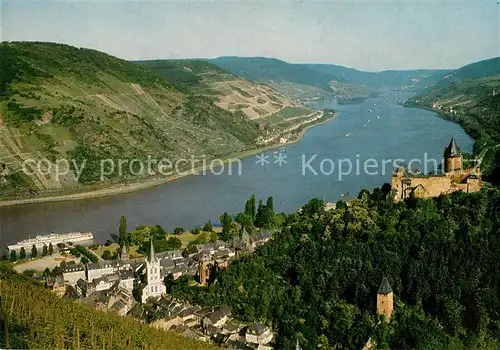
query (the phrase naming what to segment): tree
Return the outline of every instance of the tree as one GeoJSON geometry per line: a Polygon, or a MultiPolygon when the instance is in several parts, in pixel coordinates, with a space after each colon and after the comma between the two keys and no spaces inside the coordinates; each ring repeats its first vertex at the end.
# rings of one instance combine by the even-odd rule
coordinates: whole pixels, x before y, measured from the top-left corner
{"type": "Polygon", "coordinates": [[[185,232],[184,228],[182,227],[176,227],[174,230],[174,234],[178,235],[183,233],[184,232],[185,232]]]}
{"type": "Polygon", "coordinates": [[[256,213],[256,200],[255,195],[252,195],[247,201],[245,205],[245,209],[244,213],[252,218],[252,221],[255,217],[256,213]]]}
{"type": "Polygon", "coordinates": [[[22,261],[23,260],[26,258],[26,252],[24,247],[22,247],[20,251],[19,257],[22,261]]]}
{"type": "Polygon", "coordinates": [[[44,257],[48,255],[48,249],[47,245],[43,245],[42,252],[42,256],[44,257]]]}
{"type": "Polygon", "coordinates": [[[252,232],[254,229],[254,225],[253,220],[251,216],[245,213],[240,213],[236,215],[235,220],[238,223],[242,226],[242,230],[243,228],[249,232],[252,232]]]}
{"type": "Polygon", "coordinates": [[[17,260],[17,252],[15,250],[11,250],[10,255],[10,260],[14,262],[15,261],[17,260]]]}
{"type": "Polygon", "coordinates": [[[126,218],[125,216],[121,216],[120,220],[119,229],[118,244],[122,247],[126,244],[128,244],[128,240],[127,223],[126,218]]]}
{"type": "Polygon", "coordinates": [[[50,243],[48,249],[48,254],[51,255],[53,254],[54,250],[52,243],[50,243]]]}
{"type": "Polygon", "coordinates": [[[201,233],[201,228],[200,226],[196,226],[192,231],[193,234],[197,235],[201,233]]]}
{"type": "Polygon", "coordinates": [[[210,232],[213,230],[213,226],[210,220],[203,226],[203,231],[210,232]]]}
{"type": "Polygon", "coordinates": [[[144,242],[149,241],[153,238],[154,238],[154,227],[145,225],[143,225],[139,226],[128,234],[129,244],[140,246],[144,243],[144,242]]]}
{"type": "Polygon", "coordinates": [[[272,211],[274,214],[274,209],[273,198],[271,195],[267,200],[266,207],[272,211]]]}
{"type": "Polygon", "coordinates": [[[89,263],[90,262],[88,258],[84,256],[84,258],[83,256],[80,260],[81,263],[85,265],[89,263]]]}
{"type": "Polygon", "coordinates": [[[107,260],[112,260],[112,256],[110,251],[109,250],[105,250],[102,255],[102,259],[107,260]]]}
{"type": "Polygon", "coordinates": [[[229,241],[231,238],[231,224],[232,220],[230,216],[226,211],[221,217],[221,222],[223,226],[222,233],[221,231],[221,236],[222,240],[227,241],[229,241]]]}
{"type": "Polygon", "coordinates": [[[259,201],[259,206],[255,219],[255,226],[263,228],[269,228],[274,226],[274,222],[275,216],[274,210],[272,209],[273,203],[272,197],[268,197],[267,203],[271,205],[271,207],[262,204],[262,201],[259,201]]]}
{"type": "Polygon", "coordinates": [[[35,245],[33,245],[31,251],[31,256],[32,258],[36,258],[38,254],[38,251],[35,245]]]}
{"type": "Polygon", "coordinates": [[[210,235],[210,239],[209,239],[212,243],[217,241],[218,239],[218,234],[215,232],[211,232],[210,235]]]}
{"type": "Polygon", "coordinates": [[[168,251],[169,250],[174,250],[179,249],[182,247],[182,243],[179,238],[175,237],[170,237],[166,242],[168,251]]]}
{"type": "Polygon", "coordinates": [[[45,268],[45,269],[42,275],[44,277],[50,277],[51,273],[50,269],[49,268],[45,268]]]}

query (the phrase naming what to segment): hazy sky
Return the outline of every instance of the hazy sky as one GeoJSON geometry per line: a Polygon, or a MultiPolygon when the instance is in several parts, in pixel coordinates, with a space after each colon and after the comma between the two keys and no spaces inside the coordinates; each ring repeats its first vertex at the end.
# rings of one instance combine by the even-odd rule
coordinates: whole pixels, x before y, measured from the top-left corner
{"type": "Polygon", "coordinates": [[[456,1],[320,1],[160,1],[40,1],[1,0],[3,4],[2,11],[1,37],[3,41],[26,40],[50,41],[97,49],[125,59],[168,58],[233,56],[259,56],[274,57],[293,62],[310,62],[333,63],[366,70],[425,68],[455,68],[475,61],[500,55],[500,7],[496,0],[456,1]]]}

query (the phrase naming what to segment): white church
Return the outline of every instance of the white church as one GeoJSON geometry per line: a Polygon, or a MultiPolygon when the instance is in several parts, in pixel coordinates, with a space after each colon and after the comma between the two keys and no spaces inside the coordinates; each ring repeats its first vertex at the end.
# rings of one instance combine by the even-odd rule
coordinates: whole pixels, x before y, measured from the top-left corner
{"type": "Polygon", "coordinates": [[[151,240],[149,253],[148,258],[146,262],[146,278],[147,284],[144,288],[142,292],[142,302],[145,303],[148,298],[152,297],[156,298],[161,296],[166,293],[166,287],[161,277],[160,272],[160,260],[156,257],[154,249],[153,241],[151,240]]]}

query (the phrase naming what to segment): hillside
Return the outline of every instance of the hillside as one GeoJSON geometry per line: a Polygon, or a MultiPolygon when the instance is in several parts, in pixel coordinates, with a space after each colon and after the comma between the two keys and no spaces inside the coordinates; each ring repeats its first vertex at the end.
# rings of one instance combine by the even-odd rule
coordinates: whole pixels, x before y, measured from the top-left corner
{"type": "MultiPolygon", "coordinates": [[[[279,114],[292,108],[298,115],[309,115],[313,111],[304,109],[267,87],[258,86],[234,77],[212,65],[196,61],[167,63],[153,62],[155,72],[141,65],[119,59],[98,51],[51,43],[27,42],[0,43],[0,196],[20,196],[72,191],[142,178],[153,175],[158,169],[147,170],[148,159],[160,160],[166,159],[173,163],[180,159],[228,157],[257,147],[257,142],[267,129],[277,133],[296,123],[288,120],[277,126],[267,120],[272,118],[282,120],[279,114]],[[70,168],[67,174],[58,177],[55,166],[59,159],[68,159],[70,168]],[[115,161],[114,170],[108,165],[109,174],[101,175],[101,160],[115,161]],[[28,160],[27,173],[20,170],[28,160]],[[119,159],[123,162],[121,168],[116,165],[119,159]]],[[[59,171],[65,173],[68,167],[61,163],[59,171]]],[[[168,169],[162,173],[171,173],[174,169],[168,169]]]]}
{"type": "Polygon", "coordinates": [[[218,66],[236,75],[255,82],[266,83],[287,96],[291,96],[301,99],[332,97],[346,101],[369,97],[382,89],[392,89],[418,91],[427,88],[443,77],[450,70],[394,70],[378,72],[367,72],[332,64],[294,64],[275,59],[260,57],[220,57],[210,61],[218,66]]]}
{"type": "Polygon", "coordinates": [[[420,106],[434,110],[444,117],[459,123],[476,141],[474,149],[475,153],[479,154],[484,150],[489,150],[486,154],[482,168],[483,173],[491,182],[500,183],[500,145],[500,107],[500,57],[471,64],[450,73],[425,92],[415,96],[405,103],[409,106],[420,106]]]}
{"type": "Polygon", "coordinates": [[[218,66],[236,75],[255,82],[266,84],[281,92],[282,94],[303,100],[315,98],[330,97],[334,96],[339,98],[366,97],[374,91],[362,86],[350,83],[345,79],[331,72],[325,72],[314,69],[304,64],[294,64],[272,58],[256,57],[244,58],[246,57],[220,57],[210,61],[218,66]]]}
{"type": "Polygon", "coordinates": [[[437,82],[439,86],[440,85],[446,85],[458,81],[485,78],[496,75],[500,74],[500,57],[498,57],[480,61],[462,67],[456,70],[451,72],[443,77],[441,81],[437,82]]]}
{"type": "MultiPolygon", "coordinates": [[[[213,277],[214,282],[207,287],[190,286],[189,279],[183,276],[171,286],[173,294],[198,304],[231,306],[234,316],[249,322],[257,320],[273,327],[277,334],[276,341],[278,349],[295,349],[297,341],[302,349],[363,349],[369,338],[380,349],[498,349],[500,345],[500,260],[499,217],[500,189],[496,188],[471,194],[459,192],[430,199],[415,199],[397,203],[392,200],[391,188],[388,184],[369,192],[363,189],[358,197],[346,203],[339,200],[331,210],[324,209],[324,203],[318,199],[311,200],[296,213],[274,215],[272,204],[260,205],[253,223],[258,227],[272,227],[273,237],[253,253],[236,261],[213,277]],[[378,292],[385,276],[388,282],[382,293],[393,292],[394,308],[388,324],[377,315],[378,292]]],[[[246,216],[247,226],[252,227],[252,198],[236,217],[246,216]]],[[[231,234],[237,235],[237,227],[231,234]]]]}
{"type": "Polygon", "coordinates": [[[217,349],[210,344],[194,341],[174,333],[157,330],[128,317],[123,317],[95,310],[87,306],[81,305],[64,298],[59,298],[53,293],[24,279],[22,276],[16,275],[0,262],[0,348],[25,349],[94,349],[98,348],[129,349],[217,349]]]}
{"type": "Polygon", "coordinates": [[[269,117],[285,108],[301,107],[299,105],[266,85],[260,85],[238,77],[220,68],[214,64],[201,60],[156,60],[152,61],[141,61],[137,62],[161,76],[180,89],[186,89],[198,95],[216,98],[215,104],[219,107],[232,112],[241,111],[250,119],[259,119],[269,117]]]}
{"type": "Polygon", "coordinates": [[[339,76],[347,82],[354,84],[362,85],[374,89],[386,89],[409,90],[413,91],[422,90],[432,85],[450,71],[448,70],[389,70],[378,72],[367,72],[332,64],[308,64],[307,66],[313,70],[329,75],[339,76]]]}

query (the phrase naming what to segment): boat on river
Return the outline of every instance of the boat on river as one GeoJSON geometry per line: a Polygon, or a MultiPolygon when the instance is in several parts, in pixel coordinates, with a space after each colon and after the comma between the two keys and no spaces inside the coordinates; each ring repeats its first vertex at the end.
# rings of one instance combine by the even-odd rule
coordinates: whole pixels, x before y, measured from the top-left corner
{"type": "Polygon", "coordinates": [[[87,242],[88,243],[92,243],[94,239],[93,233],[89,232],[81,232],[59,233],[53,233],[53,232],[47,235],[38,235],[34,238],[31,238],[17,242],[16,244],[8,245],[7,247],[9,251],[20,251],[23,247],[25,250],[32,249],[33,245],[38,249],[51,244],[55,246],[59,244],[71,244],[87,242]]]}

